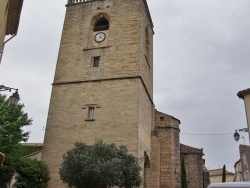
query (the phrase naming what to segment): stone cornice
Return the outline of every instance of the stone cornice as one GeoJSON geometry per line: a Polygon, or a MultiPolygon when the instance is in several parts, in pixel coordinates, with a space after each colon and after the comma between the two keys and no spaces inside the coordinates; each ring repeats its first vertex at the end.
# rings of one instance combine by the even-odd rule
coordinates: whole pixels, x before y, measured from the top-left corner
{"type": "Polygon", "coordinates": [[[20,18],[23,2],[23,0],[9,0],[9,6],[7,22],[6,35],[13,35],[17,34],[20,18]]]}
{"type": "Polygon", "coordinates": [[[132,76],[128,77],[123,77],[107,78],[103,79],[87,80],[80,80],[70,81],[60,82],[56,82],[52,83],[52,85],[56,85],[71,84],[85,83],[90,82],[96,82],[109,81],[116,80],[133,79],[140,79],[145,90],[150,101],[152,105],[154,105],[153,100],[150,95],[148,90],[147,89],[146,84],[144,82],[143,78],[140,76],[132,76]]]}
{"type": "Polygon", "coordinates": [[[180,144],[181,150],[181,154],[198,154],[205,155],[203,153],[203,149],[202,148],[200,149],[189,146],[182,144],[180,144]]]}
{"type": "Polygon", "coordinates": [[[149,19],[152,30],[153,30],[154,27],[151,15],[148,7],[147,0],[143,0],[145,6],[149,19]]]}
{"type": "Polygon", "coordinates": [[[245,96],[250,94],[250,88],[243,90],[238,92],[237,95],[239,98],[244,99],[245,96]]]}

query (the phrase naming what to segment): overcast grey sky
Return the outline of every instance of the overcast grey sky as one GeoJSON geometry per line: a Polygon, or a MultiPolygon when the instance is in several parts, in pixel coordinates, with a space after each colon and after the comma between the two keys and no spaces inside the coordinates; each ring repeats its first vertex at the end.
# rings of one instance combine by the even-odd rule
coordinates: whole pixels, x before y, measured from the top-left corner
{"type": "MultiPolygon", "coordinates": [[[[147,0],[154,25],[154,102],[158,110],[178,118],[181,122],[181,142],[191,146],[204,149],[206,165],[209,169],[219,168],[226,164],[227,168],[232,171],[234,163],[240,158],[238,149],[239,143],[244,144],[243,138],[238,143],[234,141],[233,134],[236,129],[247,127],[243,101],[236,96],[237,92],[250,87],[250,5],[250,0],[147,0]]],[[[31,131],[30,142],[42,142],[44,134],[43,128],[46,124],[51,90],[64,18],[66,0],[46,0],[40,1],[24,0],[18,35],[6,45],[4,54],[0,68],[0,83],[10,87],[18,88],[21,98],[21,102],[25,104],[25,110],[33,120],[33,125],[25,129],[31,131]]],[[[245,137],[245,143],[249,144],[248,134],[242,133],[245,137]]]]}

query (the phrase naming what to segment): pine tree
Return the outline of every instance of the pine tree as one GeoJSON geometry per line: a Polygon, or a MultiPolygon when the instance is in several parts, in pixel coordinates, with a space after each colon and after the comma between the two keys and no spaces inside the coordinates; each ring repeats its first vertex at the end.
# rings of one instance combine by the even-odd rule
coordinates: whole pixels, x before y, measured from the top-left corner
{"type": "Polygon", "coordinates": [[[226,182],[226,166],[224,164],[223,168],[222,177],[222,182],[226,182]]]}

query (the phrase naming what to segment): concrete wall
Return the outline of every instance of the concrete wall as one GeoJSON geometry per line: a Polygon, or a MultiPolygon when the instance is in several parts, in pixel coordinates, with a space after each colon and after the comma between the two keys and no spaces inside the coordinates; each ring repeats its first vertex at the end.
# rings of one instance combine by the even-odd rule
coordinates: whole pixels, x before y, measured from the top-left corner
{"type": "Polygon", "coordinates": [[[241,162],[241,166],[243,177],[243,181],[250,181],[250,146],[248,145],[241,145],[239,146],[240,156],[241,162]]]}
{"type": "Polygon", "coordinates": [[[249,132],[250,128],[250,88],[240,91],[237,93],[238,97],[244,100],[244,104],[246,113],[247,125],[248,129],[249,141],[250,143],[250,130],[249,132]]]}
{"type": "MultiPolygon", "coordinates": [[[[250,136],[250,93],[247,95],[245,95],[244,100],[246,113],[247,121],[249,133],[250,136]]],[[[250,138],[249,136],[249,140],[250,142],[250,138]]]]}

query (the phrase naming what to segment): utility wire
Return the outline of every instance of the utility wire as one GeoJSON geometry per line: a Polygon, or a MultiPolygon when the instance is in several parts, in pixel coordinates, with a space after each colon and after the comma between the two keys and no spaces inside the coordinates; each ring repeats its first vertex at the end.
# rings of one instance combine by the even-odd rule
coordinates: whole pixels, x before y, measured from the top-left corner
{"type": "Polygon", "coordinates": [[[203,135],[207,136],[216,135],[231,135],[235,133],[181,133],[179,134],[193,135],[203,135]]]}

